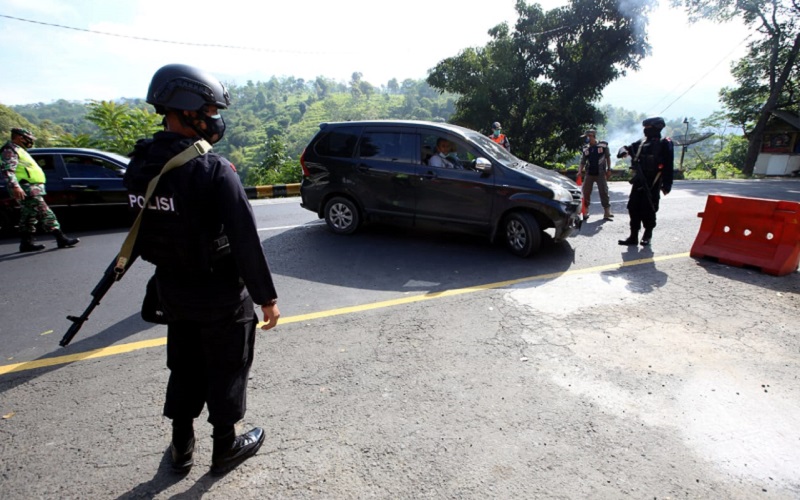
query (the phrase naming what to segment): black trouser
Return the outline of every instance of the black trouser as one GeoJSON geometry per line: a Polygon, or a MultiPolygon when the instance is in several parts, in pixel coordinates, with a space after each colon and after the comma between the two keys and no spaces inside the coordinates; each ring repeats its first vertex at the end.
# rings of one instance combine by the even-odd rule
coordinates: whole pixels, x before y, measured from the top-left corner
{"type": "Polygon", "coordinates": [[[237,322],[233,319],[215,322],[176,321],[168,324],[167,349],[167,365],[171,372],[168,383],[164,411],[165,416],[174,420],[185,420],[197,418],[207,403],[209,413],[208,422],[215,426],[232,426],[244,417],[246,409],[246,389],[250,367],[253,361],[255,333],[257,320],[254,310],[250,319],[237,322]]]}
{"type": "Polygon", "coordinates": [[[658,211],[660,195],[658,189],[651,190],[650,198],[644,188],[634,186],[631,191],[627,206],[630,218],[630,227],[633,234],[638,233],[641,227],[651,230],[656,227],[656,212],[658,211]]]}

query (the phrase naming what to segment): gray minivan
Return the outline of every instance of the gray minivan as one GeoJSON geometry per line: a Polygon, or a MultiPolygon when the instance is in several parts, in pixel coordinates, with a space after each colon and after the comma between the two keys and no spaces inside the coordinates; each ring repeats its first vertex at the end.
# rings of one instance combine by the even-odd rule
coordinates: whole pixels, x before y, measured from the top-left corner
{"type": "Polygon", "coordinates": [[[575,233],[580,226],[581,191],[576,184],[564,176],[519,159],[479,132],[450,124],[419,121],[383,120],[323,123],[300,157],[303,179],[300,190],[303,207],[318,214],[334,233],[351,234],[364,222],[381,221],[414,226],[422,226],[484,234],[494,241],[502,239],[514,255],[526,257],[539,250],[543,230],[552,229],[554,241],[560,241],[575,233]]]}

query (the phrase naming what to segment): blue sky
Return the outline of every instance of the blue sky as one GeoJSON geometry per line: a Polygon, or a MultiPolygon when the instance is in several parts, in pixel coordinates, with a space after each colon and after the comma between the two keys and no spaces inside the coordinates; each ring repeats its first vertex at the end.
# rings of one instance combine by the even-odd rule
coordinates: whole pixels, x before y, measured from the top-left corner
{"type": "MultiPolygon", "coordinates": [[[[308,79],[322,76],[346,82],[356,70],[373,85],[385,85],[389,79],[424,78],[435,64],[469,46],[483,46],[488,40],[487,30],[503,21],[515,21],[514,0],[477,1],[473,0],[408,0],[391,6],[372,0],[294,0],[279,3],[244,0],[178,2],[166,0],[2,0],[0,15],[122,36],[107,36],[0,17],[0,64],[4,71],[0,83],[0,103],[8,105],[87,99],[107,100],[123,97],[144,97],[151,76],[161,65],[178,62],[202,67],[225,81],[240,84],[282,75],[308,79]],[[241,48],[208,48],[198,44],[224,45],[241,48]],[[142,40],[138,38],[185,42],[173,44],[142,40]]],[[[716,25],[711,23],[689,25],[682,11],[664,6],[652,14],[648,34],[654,53],[642,63],[642,68],[607,87],[602,102],[653,115],[703,118],[719,108],[717,90],[733,83],[729,70],[731,61],[744,55],[744,40],[748,33],[741,24],[716,25]]],[[[564,0],[540,1],[545,10],[561,4],[564,0]]]]}

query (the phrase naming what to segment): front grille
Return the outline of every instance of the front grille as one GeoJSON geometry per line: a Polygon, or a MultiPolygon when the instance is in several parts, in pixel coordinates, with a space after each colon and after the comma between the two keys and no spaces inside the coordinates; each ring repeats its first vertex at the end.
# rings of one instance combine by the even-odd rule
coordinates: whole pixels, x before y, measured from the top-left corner
{"type": "Polygon", "coordinates": [[[569,190],[572,196],[573,203],[577,205],[580,205],[582,197],[582,193],[580,189],[571,189],[569,190]]]}

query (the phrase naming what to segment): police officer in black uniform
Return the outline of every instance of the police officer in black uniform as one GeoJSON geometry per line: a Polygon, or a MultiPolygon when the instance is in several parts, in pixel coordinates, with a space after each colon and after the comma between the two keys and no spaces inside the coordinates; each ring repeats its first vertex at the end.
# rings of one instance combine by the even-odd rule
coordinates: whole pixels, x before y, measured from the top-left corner
{"type": "MultiPolygon", "coordinates": [[[[225,473],[256,453],[264,441],[264,431],[257,427],[237,437],[233,426],[245,415],[248,374],[253,360],[255,335],[258,320],[253,303],[260,304],[267,330],[275,326],[280,315],[277,305],[277,295],[257,230],[252,210],[240,181],[230,162],[212,151],[197,157],[163,175],[145,209],[134,253],[155,265],[156,290],[168,324],[167,343],[167,365],[170,371],[163,414],[172,420],[172,467],[184,473],[193,466],[194,436],[193,421],[207,404],[209,421],[213,426],[212,473],[225,473]]],[[[201,138],[212,144],[223,138],[225,124],[218,111],[229,106],[228,90],[214,77],[194,67],[172,64],[160,68],[153,76],[146,99],[164,118],[165,130],[137,143],[124,179],[133,212],[139,212],[149,181],[159,173],[166,162],[201,138]]]]}
{"type": "Polygon", "coordinates": [[[644,227],[641,243],[644,246],[651,244],[653,230],[656,226],[656,213],[659,207],[660,192],[666,195],[671,191],[673,182],[674,148],[672,141],[668,138],[661,138],[661,132],[665,125],[664,118],[654,117],[643,120],[644,138],[620,149],[616,158],[623,158],[630,155],[633,177],[630,182],[632,187],[627,206],[630,217],[630,236],[624,240],[619,240],[619,245],[636,245],[640,243],[638,236],[640,228],[644,227]]]}

